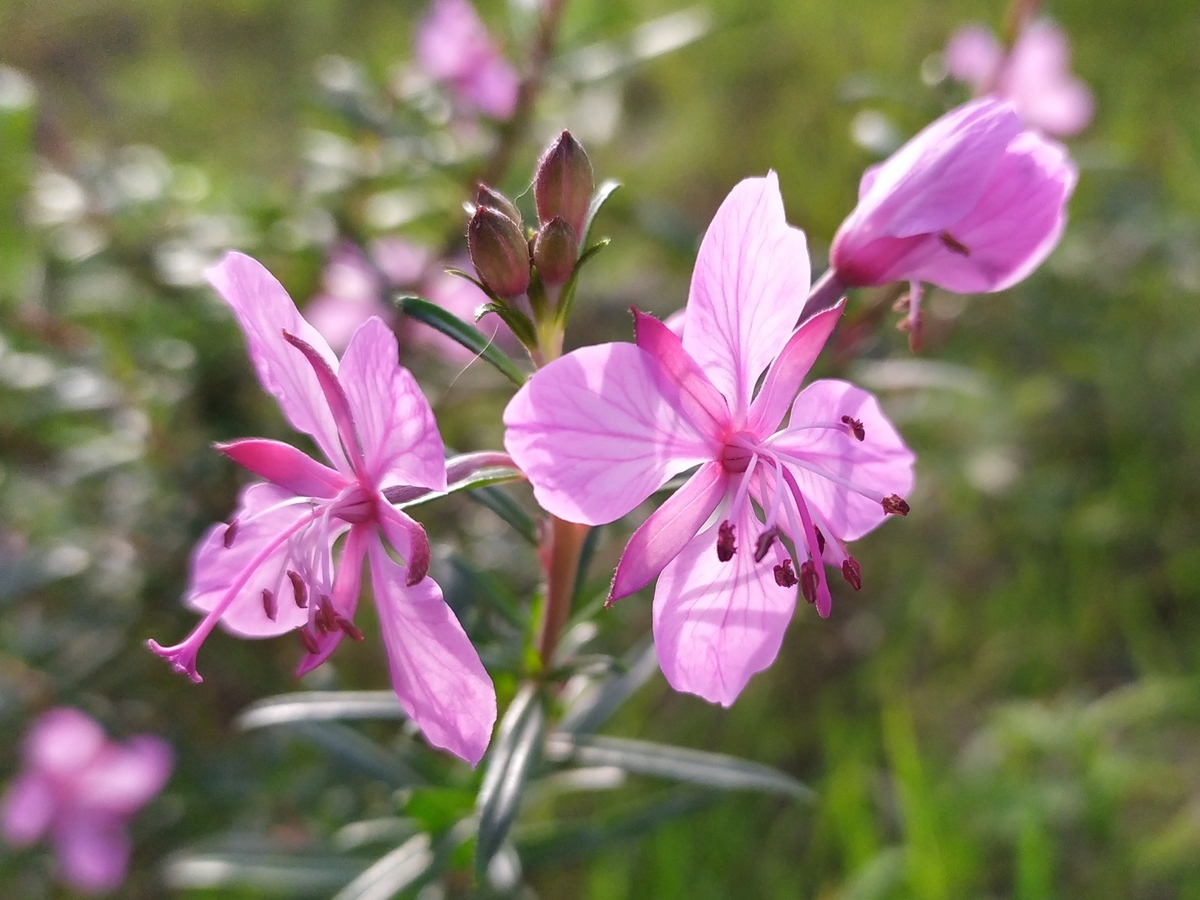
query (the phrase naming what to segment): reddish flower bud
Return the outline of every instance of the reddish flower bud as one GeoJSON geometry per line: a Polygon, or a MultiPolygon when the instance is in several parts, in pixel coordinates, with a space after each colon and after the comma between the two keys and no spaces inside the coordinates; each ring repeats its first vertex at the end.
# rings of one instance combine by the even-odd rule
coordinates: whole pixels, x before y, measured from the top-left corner
{"type": "Polygon", "coordinates": [[[565,129],[556,141],[547,148],[538,163],[535,173],[533,190],[539,222],[545,224],[561,215],[573,229],[577,236],[581,236],[594,187],[593,169],[585,150],[565,129]]]}
{"type": "Polygon", "coordinates": [[[568,280],[578,257],[578,242],[575,231],[563,217],[557,216],[539,230],[533,245],[533,261],[544,284],[555,286],[563,284],[568,280]]]}
{"type": "Polygon", "coordinates": [[[530,260],[528,244],[519,225],[501,211],[489,206],[478,206],[468,226],[468,248],[471,260],[482,282],[498,296],[507,299],[522,295],[528,288],[530,276],[530,260]]]}
{"type": "Polygon", "coordinates": [[[520,227],[523,225],[523,219],[517,207],[505,196],[493,188],[481,182],[477,186],[475,200],[476,206],[487,206],[502,212],[520,227]]]}

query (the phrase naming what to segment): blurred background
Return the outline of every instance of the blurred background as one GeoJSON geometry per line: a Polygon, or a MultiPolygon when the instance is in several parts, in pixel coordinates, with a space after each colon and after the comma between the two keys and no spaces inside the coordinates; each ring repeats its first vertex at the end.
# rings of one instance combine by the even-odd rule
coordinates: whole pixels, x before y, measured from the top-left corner
{"type": "MultiPolygon", "coordinates": [[[[1043,8],[1070,36],[1073,68],[1095,92],[1096,119],[1069,147],[1082,172],[1062,245],[1030,280],[1002,294],[964,298],[930,291],[924,350],[914,355],[894,328],[893,290],[857,291],[819,369],[873,389],[919,457],[911,514],[858,542],[863,591],[837,590],[829,620],[799,608],[777,662],[728,711],[670,691],[655,671],[603,731],[736,755],[784,769],[817,792],[812,805],[752,792],[684,797],[637,812],[656,781],[632,775],[610,791],[526,799],[517,828],[527,895],[548,898],[1200,898],[1200,101],[1200,10],[1193,1],[1058,0],[1043,8]],[[595,823],[595,841],[520,843],[567,815],[595,823]]],[[[245,476],[210,444],[251,434],[290,439],[287,426],[252,377],[240,335],[201,275],[223,249],[239,246],[266,263],[300,304],[330,290],[326,265],[341,241],[401,237],[446,260],[461,252],[469,185],[505,128],[459,116],[413,65],[413,32],[426,7],[416,0],[202,0],[6,0],[0,8],[0,735],[0,780],[18,769],[20,736],[38,711],[65,704],[89,711],[115,736],[156,731],[176,747],[177,768],[163,795],[133,822],[134,862],[119,897],[330,896],[379,854],[345,828],[408,804],[368,751],[395,740],[395,725],[368,723],[325,734],[238,728],[235,717],[256,699],[295,690],[296,642],[211,638],[200,657],[201,686],[176,676],[140,644],[180,640],[196,619],[179,604],[190,548],[206,526],[227,516],[245,476]],[[288,880],[288,858],[312,864],[288,880]]],[[[614,243],[584,271],[567,345],[629,337],[629,304],[664,315],[682,306],[698,239],[724,194],[743,176],[778,171],[790,221],[806,230],[818,272],[835,229],[854,203],[860,172],[967,94],[942,76],[939,52],[956,26],[975,20],[999,30],[1007,10],[999,3],[898,0],[718,0],[691,8],[663,0],[568,0],[536,108],[496,184],[523,205],[539,149],[565,126],[586,145],[598,176],[623,182],[595,226],[614,243]]],[[[514,665],[478,610],[490,598],[523,606],[539,575],[533,549],[488,508],[456,498],[420,512],[439,553],[434,568],[508,698],[514,665]]],[[[448,446],[496,449],[510,385],[484,364],[446,355],[401,324],[404,356],[433,403],[448,446]]],[[[301,688],[386,689],[382,649],[371,636],[302,681],[301,688]]],[[[0,849],[0,896],[63,897],[46,851],[0,849]]],[[[622,655],[649,631],[649,590],[594,618],[600,650],[622,655]]],[[[480,15],[518,69],[532,38],[532,0],[481,2],[480,15]]],[[[603,594],[629,523],[599,533],[582,596],[603,594]]],[[[465,790],[473,782],[431,754],[429,770],[465,790]]],[[[452,880],[420,896],[466,895],[452,880]]],[[[525,487],[504,491],[531,510],[525,487]]]]}

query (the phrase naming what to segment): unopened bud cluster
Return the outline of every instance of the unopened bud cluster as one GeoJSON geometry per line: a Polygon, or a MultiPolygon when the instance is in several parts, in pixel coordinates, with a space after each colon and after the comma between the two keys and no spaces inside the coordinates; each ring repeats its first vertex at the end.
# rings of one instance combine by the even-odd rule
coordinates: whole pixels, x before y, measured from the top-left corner
{"type": "Polygon", "coordinates": [[[594,185],[592,166],[582,146],[565,129],[541,156],[535,172],[533,190],[538,222],[537,229],[528,234],[519,211],[511,201],[495,189],[481,183],[475,197],[476,209],[468,227],[468,247],[471,259],[483,284],[500,299],[512,299],[528,293],[535,280],[538,287],[559,287],[568,280],[579,257],[580,244],[594,185]]]}

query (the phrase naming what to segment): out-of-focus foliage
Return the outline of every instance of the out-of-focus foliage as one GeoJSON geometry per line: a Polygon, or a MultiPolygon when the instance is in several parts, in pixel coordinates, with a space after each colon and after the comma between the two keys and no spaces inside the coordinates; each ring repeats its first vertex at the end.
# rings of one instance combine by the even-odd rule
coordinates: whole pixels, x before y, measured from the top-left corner
{"type": "MultiPolygon", "coordinates": [[[[360,240],[396,233],[451,253],[466,227],[458,209],[489,146],[489,131],[456,127],[445,101],[404,74],[420,3],[222,0],[187,5],[16,0],[0,9],[0,729],[15,737],[35,711],[66,702],[89,710],[116,735],[157,730],[176,746],[179,764],[165,795],[134,823],[135,865],[121,896],[158,896],[168,880],[186,897],[387,896],[395,885],[421,886],[432,865],[452,870],[448,896],[470,891],[475,815],[495,842],[483,883],[497,889],[522,878],[550,897],[1200,897],[1200,469],[1200,302],[1200,10],[1188,0],[1141,4],[1063,0],[1045,6],[1071,37],[1075,69],[1096,91],[1097,120],[1071,147],[1082,173],[1064,243],[1032,280],[997,297],[929,296],[925,354],[914,358],[891,328],[887,291],[855,294],[822,366],[877,391],[920,459],[912,514],[857,544],[865,587],[836,594],[829,621],[800,609],[778,661],[727,711],[667,691],[644,652],[607,671],[601,653],[625,654],[649,625],[648,591],[596,616],[627,525],[598,531],[572,626],[559,649],[568,691],[515,703],[537,567],[529,544],[489,508],[457,497],[416,510],[440,550],[433,570],[480,647],[511,718],[492,752],[507,762],[470,775],[422,746],[376,693],[321,718],[293,691],[294,644],[213,638],[201,656],[202,686],[175,677],[139,643],[183,634],[195,618],[178,604],[190,546],[204,527],[228,514],[242,476],[208,447],[211,441],[288,431],[254,381],[234,327],[199,275],[227,245],[254,252],[300,300],[317,292],[322,260],[337,233],[360,240]],[[503,768],[524,804],[506,807],[506,785],[479,786],[503,768]],[[727,758],[682,756],[647,743],[669,742],[727,758]]],[[[532,129],[497,186],[528,210],[529,170],[543,141],[566,125],[587,145],[598,175],[623,181],[596,226],[614,241],[582,275],[567,344],[629,337],[628,304],[664,314],[682,305],[697,237],[726,191],[743,176],[778,170],[791,221],[807,230],[816,262],[854,199],[860,171],[962,95],[938,78],[937,51],[962,20],[1002,20],[1000,4],[727,0],[685,10],[664,1],[570,0],[532,129]]],[[[494,449],[509,382],[484,364],[448,364],[413,342],[404,358],[432,399],[449,446],[494,449]]],[[[307,690],[386,688],[383,653],[370,637],[303,680],[307,690]]],[[[51,897],[48,856],[0,850],[0,895],[51,897]]],[[[514,58],[529,39],[529,3],[481,7],[514,58]]],[[[504,486],[511,521],[530,508],[524,490],[504,486]]],[[[0,741],[0,773],[14,771],[16,745],[0,741]]]]}

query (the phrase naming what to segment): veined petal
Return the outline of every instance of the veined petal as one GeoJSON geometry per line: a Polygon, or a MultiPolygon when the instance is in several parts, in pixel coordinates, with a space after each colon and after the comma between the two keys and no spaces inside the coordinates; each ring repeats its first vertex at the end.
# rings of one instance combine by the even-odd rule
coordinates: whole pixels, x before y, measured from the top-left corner
{"type": "MultiPolygon", "coordinates": [[[[255,483],[243,489],[235,519],[236,525],[215,524],[205,533],[192,554],[188,589],[184,597],[184,604],[197,611],[207,611],[216,606],[243,572],[268,545],[277,541],[281,535],[313,517],[312,507],[305,503],[278,504],[293,498],[291,492],[268,483],[255,483]],[[234,529],[230,545],[226,546],[230,528],[234,529]]],[[[250,574],[220,621],[227,630],[242,637],[258,638],[276,636],[304,624],[309,614],[286,600],[291,590],[287,574],[290,541],[284,540],[265,556],[250,574]],[[267,617],[263,601],[263,590],[271,590],[280,600],[275,621],[267,617]]],[[[339,530],[329,536],[329,545],[345,526],[343,522],[339,530]]]]}
{"type": "Polygon", "coordinates": [[[170,774],[173,764],[173,754],[170,746],[160,738],[150,735],[138,735],[122,745],[111,744],[94,763],[81,773],[76,799],[79,806],[124,817],[130,815],[154,797],[162,788],[170,774]]]}
{"type": "Polygon", "coordinates": [[[777,428],[805,378],[840,317],[845,305],[843,299],[834,306],[821,311],[808,319],[795,331],[768,371],[762,388],[752,403],[748,425],[749,430],[757,434],[770,434],[777,428]]]}
{"type": "Polygon", "coordinates": [[[131,848],[130,840],[119,818],[92,812],[78,812],[61,818],[54,826],[52,839],[63,879],[78,890],[91,893],[110,891],[116,888],[124,878],[131,848]]]}
{"type": "MultiPolygon", "coordinates": [[[[802,459],[834,475],[843,482],[849,482],[884,496],[897,494],[903,497],[912,490],[914,457],[871,394],[844,381],[830,379],[816,381],[805,388],[795,400],[788,427],[770,440],[770,448],[802,459]],[[807,426],[841,422],[841,416],[850,416],[862,423],[864,438],[861,442],[843,429],[807,426]]],[[[880,503],[798,465],[787,463],[805,498],[843,541],[855,540],[878,526],[886,516],[880,503]]]]}
{"type": "Polygon", "coordinates": [[[451,752],[475,766],[485,753],[496,718],[496,699],[493,684],[464,630],[444,600],[440,589],[430,577],[413,586],[405,586],[405,573],[379,544],[370,544],[369,557],[376,604],[394,689],[403,709],[412,718],[430,744],[451,752]]]}
{"type": "Polygon", "coordinates": [[[345,393],[338,379],[336,367],[331,366],[318,350],[294,334],[284,331],[283,336],[286,342],[301,352],[312,368],[319,387],[323,394],[336,428],[341,447],[355,474],[361,479],[365,474],[365,464],[360,441],[345,393]]]}
{"type": "Polygon", "coordinates": [[[346,485],[346,478],[341,473],[318,462],[289,444],[267,439],[251,438],[216,445],[217,449],[251,472],[299,496],[331,498],[346,485]]]}
{"type": "Polygon", "coordinates": [[[676,473],[714,458],[719,446],[712,436],[702,433],[682,411],[678,388],[650,355],[632,344],[612,343],[582,348],[556,360],[534,374],[509,403],[504,414],[506,449],[529,479],[541,507],[568,521],[594,525],[609,523],[628,513],[676,473]]]}
{"type": "Polygon", "coordinates": [[[338,377],[350,407],[364,454],[368,476],[376,486],[383,487],[399,484],[420,486],[435,490],[445,490],[446,482],[443,444],[430,406],[409,372],[398,364],[396,336],[381,319],[372,316],[356,331],[342,359],[338,377]]]}
{"type": "Polygon", "coordinates": [[[924,259],[910,258],[907,278],[926,281],[959,293],[999,291],[1021,280],[1040,265],[1057,243],[1066,222],[1065,204],[1076,183],[1077,171],[1062,146],[1026,131],[1012,141],[976,207],[952,228],[953,238],[969,250],[968,254],[953,251],[934,235],[926,238],[924,259]]]}
{"type": "Polygon", "coordinates": [[[633,533],[618,564],[608,598],[609,603],[631,594],[653,580],[663,569],[695,536],[717,507],[725,493],[728,479],[720,463],[713,461],[704,465],[633,533]]]}
{"type": "Polygon", "coordinates": [[[345,464],[333,418],[311,367],[283,338],[284,330],[304,340],[336,371],[337,360],[325,340],[300,314],[282,286],[260,263],[241,253],[231,252],[206,273],[210,283],[232,309],[246,338],[250,358],[263,388],[275,398],[288,421],[297,430],[310,435],[331,462],[340,466],[345,464]]]}
{"type": "Polygon", "coordinates": [[[682,345],[728,402],[736,421],[745,418],[758,377],[784,346],[804,305],[810,286],[810,267],[804,232],[787,225],[776,174],[771,171],[766,177],[746,179],[739,183],[722,203],[703,238],[694,269],[687,306],[687,323],[682,345]]]}
{"type": "Polygon", "coordinates": [[[406,584],[410,586],[422,580],[428,572],[431,556],[428,538],[422,526],[405,513],[387,504],[382,504],[378,523],[384,537],[406,566],[406,584]]]}
{"type": "Polygon", "coordinates": [[[682,341],[665,323],[634,309],[636,345],[654,358],[662,369],[676,384],[684,413],[705,433],[717,435],[727,430],[730,423],[729,407],[725,400],[683,348],[682,341]]]}
{"type": "Polygon", "coordinates": [[[754,562],[754,542],[761,527],[749,503],[744,503],[734,524],[737,550],[727,562],[720,561],[715,550],[719,522],[695,537],[659,575],[653,607],[653,629],[660,666],[668,682],[677,690],[688,692],[725,706],[731,705],[753,674],[766,668],[774,661],[795,607],[796,586],[783,587],[776,583],[772,569],[785,558],[777,542],[762,562],[754,562]]]}

